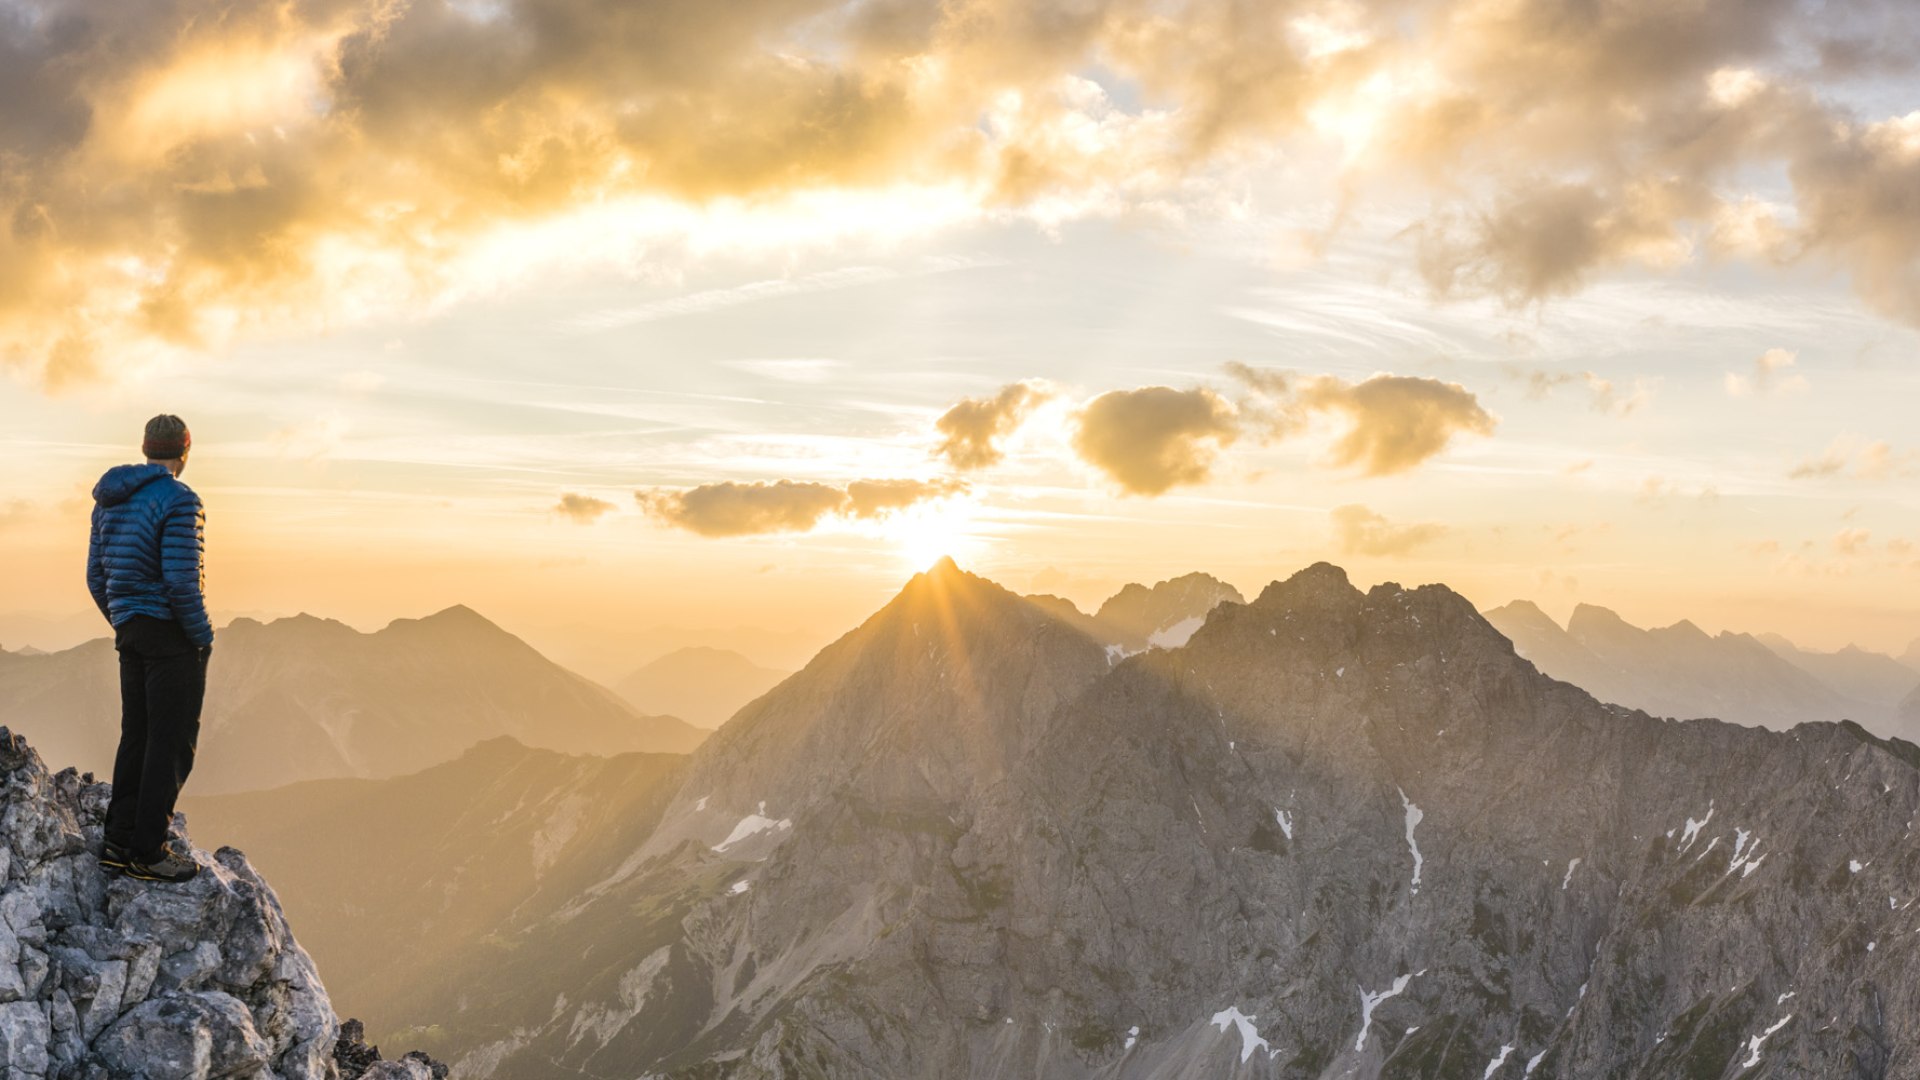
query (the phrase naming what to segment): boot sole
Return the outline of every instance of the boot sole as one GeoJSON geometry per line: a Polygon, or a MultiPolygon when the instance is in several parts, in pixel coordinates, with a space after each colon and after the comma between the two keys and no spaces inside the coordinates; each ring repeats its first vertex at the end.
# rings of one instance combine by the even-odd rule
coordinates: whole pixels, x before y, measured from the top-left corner
{"type": "Polygon", "coordinates": [[[143,881],[163,883],[183,883],[191,880],[198,875],[198,871],[182,876],[165,876],[153,873],[134,866],[129,866],[123,871],[128,877],[143,881]]]}

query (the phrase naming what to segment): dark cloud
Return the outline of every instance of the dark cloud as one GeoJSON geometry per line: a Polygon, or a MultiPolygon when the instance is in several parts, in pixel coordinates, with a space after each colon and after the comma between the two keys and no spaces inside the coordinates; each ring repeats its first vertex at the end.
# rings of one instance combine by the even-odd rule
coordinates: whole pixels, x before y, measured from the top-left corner
{"type": "Polygon", "coordinates": [[[1350,504],[1335,508],[1331,513],[1336,542],[1341,553],[1374,556],[1392,556],[1403,555],[1444,535],[1447,531],[1445,526],[1431,523],[1395,524],[1382,515],[1362,505],[1350,504]]]}
{"type": "Polygon", "coordinates": [[[997,464],[1005,456],[1000,443],[1015,431],[1033,408],[1050,398],[1053,394],[1037,383],[1021,382],[1008,385],[990,398],[967,398],[956,404],[938,419],[935,426],[944,438],[936,453],[958,470],[973,470],[997,464]]]}
{"type": "Polygon", "coordinates": [[[574,493],[564,493],[551,511],[560,514],[579,524],[591,524],[615,509],[615,504],[595,497],[574,493]]]}
{"type": "Polygon", "coordinates": [[[1107,475],[1129,494],[1160,495],[1173,487],[1206,482],[1220,450],[1235,441],[1239,434],[1238,418],[1232,404],[1209,388],[1182,390],[1157,386],[1104,393],[1087,404],[1078,415],[1072,441],[1078,456],[1107,475]]]}
{"type": "Polygon", "coordinates": [[[635,493],[644,511],[667,524],[709,537],[730,537],[790,532],[807,532],[833,517],[872,519],[884,517],[919,504],[966,491],[965,484],[954,480],[873,479],[852,481],[845,488],[821,483],[784,480],[769,482],[721,482],[679,491],[654,490],[635,493]]]}

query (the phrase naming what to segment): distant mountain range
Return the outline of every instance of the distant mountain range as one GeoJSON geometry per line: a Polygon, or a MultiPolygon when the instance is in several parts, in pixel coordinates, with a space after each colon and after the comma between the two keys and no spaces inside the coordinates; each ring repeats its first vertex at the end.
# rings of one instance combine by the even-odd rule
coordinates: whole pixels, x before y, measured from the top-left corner
{"type": "Polygon", "coordinates": [[[1585,604],[1576,607],[1564,629],[1530,601],[1519,601],[1484,612],[1487,620],[1513,641],[1516,650],[1546,674],[1576,684],[1602,700],[1676,718],[1708,717],[1784,730],[1800,722],[1851,719],[1882,735],[1920,739],[1920,728],[1898,718],[1898,704],[1920,684],[1920,672],[1886,656],[1855,649],[1829,654],[1803,650],[1775,634],[1763,637],[1725,632],[1710,636],[1687,620],[1658,630],[1635,627],[1610,610],[1585,604]]]}
{"type": "Polygon", "coordinates": [[[717,728],[748,702],[760,696],[791,673],[758,666],[738,652],[707,647],[693,647],[676,650],[645,665],[614,686],[627,701],[645,713],[672,715],[701,728],[717,728]]]}
{"type": "MultiPolygon", "coordinates": [[[[685,760],[566,760],[498,742],[418,777],[294,788],[191,806],[202,840],[239,839],[280,886],[301,936],[331,949],[402,950],[381,984],[336,991],[340,1009],[362,1011],[361,993],[471,1078],[651,1076],[665,1080],[1408,1078],[1906,1077],[1920,1072],[1920,935],[1914,934],[1920,746],[1877,738],[1854,723],[1810,722],[1786,734],[1707,720],[1673,722],[1608,703],[1539,671],[1471,603],[1442,586],[1357,588],[1324,563],[1212,611],[1183,644],[1121,659],[1057,604],[1020,597],[946,563],[914,579],[892,602],[737,715],[685,760]],[[350,856],[342,835],[387,844],[385,823],[418,815],[419,831],[385,872],[325,872],[350,856]],[[403,920],[464,926],[465,949],[436,941],[407,954],[403,920]]],[[[1638,638],[1588,614],[1575,644],[1615,663],[1638,638]]],[[[1656,640],[1704,656],[1716,640],[1682,626],[1656,640]]]]}
{"type": "MultiPolygon", "coordinates": [[[[1836,652],[1820,652],[1801,648],[1779,634],[1759,634],[1756,638],[1784,659],[1819,679],[1844,697],[1865,705],[1869,711],[1856,719],[1870,727],[1890,716],[1904,698],[1920,686],[1920,670],[1890,656],[1850,645],[1836,652]]],[[[1901,734],[1907,738],[1920,734],[1918,730],[1901,734]]]]}
{"type": "Polygon", "coordinates": [[[1182,646],[1220,603],[1244,603],[1238,589],[1206,574],[1195,572],[1148,586],[1130,582],[1103,603],[1092,616],[1083,613],[1070,600],[1050,595],[1036,595],[1025,598],[1109,646],[1115,659],[1153,647],[1170,648],[1182,646]]]}
{"type": "MultiPolygon", "coordinates": [[[[369,635],[335,621],[300,616],[263,623],[237,618],[218,633],[190,792],[200,794],[261,789],[314,778],[398,776],[452,759],[474,743],[503,735],[555,750],[607,754],[634,751],[686,752],[700,743],[707,733],[673,717],[642,715],[607,689],[565,670],[469,608],[456,606],[423,619],[403,619],[369,635]]],[[[117,659],[110,640],[103,639],[45,656],[0,655],[0,718],[32,740],[48,759],[109,775],[119,730],[117,659]]]]}

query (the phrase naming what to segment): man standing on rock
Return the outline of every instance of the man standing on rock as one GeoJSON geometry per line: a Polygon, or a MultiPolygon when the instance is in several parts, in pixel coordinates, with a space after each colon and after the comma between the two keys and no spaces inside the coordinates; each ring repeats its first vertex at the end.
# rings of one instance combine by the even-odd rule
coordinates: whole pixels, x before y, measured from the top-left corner
{"type": "Polygon", "coordinates": [[[168,829],[177,798],[193,764],[207,672],[214,636],[204,597],[204,511],[200,498],[181,480],[192,444],[187,424],[175,415],[160,415],[147,422],[143,444],[146,462],[109,468],[95,487],[87,578],[94,601],[113,627],[120,672],[122,735],[115,761],[100,865],[143,880],[181,883],[198,872],[190,853],[168,844],[168,829]]]}

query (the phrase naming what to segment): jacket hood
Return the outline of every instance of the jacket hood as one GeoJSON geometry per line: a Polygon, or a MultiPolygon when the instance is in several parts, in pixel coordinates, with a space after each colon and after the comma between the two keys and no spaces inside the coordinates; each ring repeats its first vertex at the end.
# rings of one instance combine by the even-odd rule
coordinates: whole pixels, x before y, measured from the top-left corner
{"type": "Polygon", "coordinates": [[[92,492],[94,500],[103,507],[111,507],[127,501],[142,488],[156,480],[171,476],[170,470],[164,465],[147,463],[121,465],[109,469],[98,482],[92,492]]]}

